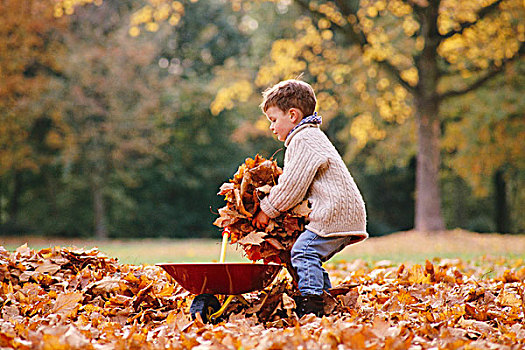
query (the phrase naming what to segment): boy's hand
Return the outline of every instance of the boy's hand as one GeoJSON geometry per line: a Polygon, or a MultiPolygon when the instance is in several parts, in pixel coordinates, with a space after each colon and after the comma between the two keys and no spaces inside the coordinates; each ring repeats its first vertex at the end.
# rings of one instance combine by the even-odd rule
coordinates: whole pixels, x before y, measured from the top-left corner
{"type": "Polygon", "coordinates": [[[261,229],[265,228],[268,224],[270,217],[265,214],[262,210],[259,210],[257,214],[254,219],[253,218],[252,224],[259,229],[261,229]]]}

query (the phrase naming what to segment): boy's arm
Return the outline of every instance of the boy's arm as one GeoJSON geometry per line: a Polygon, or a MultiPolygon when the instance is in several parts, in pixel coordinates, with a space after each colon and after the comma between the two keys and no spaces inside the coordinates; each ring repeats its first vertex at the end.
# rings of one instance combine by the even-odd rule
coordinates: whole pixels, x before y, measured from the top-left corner
{"type": "Polygon", "coordinates": [[[291,208],[303,200],[319,168],[323,164],[324,159],[315,149],[315,145],[305,139],[298,139],[292,141],[288,148],[289,155],[283,170],[283,174],[279,177],[277,185],[272,188],[269,194],[260,203],[261,209],[268,217],[272,218],[276,217],[281,213],[291,208]]]}

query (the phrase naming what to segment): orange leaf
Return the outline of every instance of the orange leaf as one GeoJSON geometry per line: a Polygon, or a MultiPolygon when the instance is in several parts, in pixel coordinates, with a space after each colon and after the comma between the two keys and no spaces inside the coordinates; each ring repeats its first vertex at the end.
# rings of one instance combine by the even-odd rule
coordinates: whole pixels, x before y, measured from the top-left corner
{"type": "Polygon", "coordinates": [[[83,294],[80,292],[73,292],[71,293],[63,294],[59,294],[53,307],[52,312],[55,313],[61,314],[66,316],[70,316],[77,306],[79,306],[79,301],[83,299],[83,294]]]}

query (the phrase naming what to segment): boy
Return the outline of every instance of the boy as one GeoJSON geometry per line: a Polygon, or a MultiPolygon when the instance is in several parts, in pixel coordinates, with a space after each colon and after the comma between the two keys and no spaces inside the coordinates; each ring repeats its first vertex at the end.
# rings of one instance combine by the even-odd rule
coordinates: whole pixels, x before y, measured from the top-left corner
{"type": "Polygon", "coordinates": [[[310,312],[320,317],[324,314],[323,292],[331,288],[329,277],[322,264],[347,245],[367,239],[365,206],[361,195],[343,160],[327,137],[319,128],[322,119],[315,111],[317,102],[314,91],[310,85],[302,81],[292,79],[280,82],[264,92],[261,107],[271,124],[270,129],[286,147],[283,171],[277,183],[260,203],[261,209],[253,220],[259,229],[266,227],[270,218],[275,217],[307,198],[312,209],[306,229],[298,238],[291,250],[291,262],[299,277],[298,285],[301,295],[295,299],[297,306],[296,313],[300,317],[310,312]]]}

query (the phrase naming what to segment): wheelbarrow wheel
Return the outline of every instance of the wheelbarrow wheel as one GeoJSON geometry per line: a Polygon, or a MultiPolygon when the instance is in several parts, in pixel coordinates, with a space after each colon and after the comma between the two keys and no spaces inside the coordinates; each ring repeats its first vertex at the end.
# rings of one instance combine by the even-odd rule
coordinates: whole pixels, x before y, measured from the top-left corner
{"type": "Polygon", "coordinates": [[[191,305],[190,310],[191,315],[192,319],[195,319],[197,314],[200,314],[201,318],[202,318],[203,322],[208,323],[211,321],[209,317],[220,309],[221,305],[218,299],[214,295],[210,294],[200,294],[195,297],[191,305]]]}

